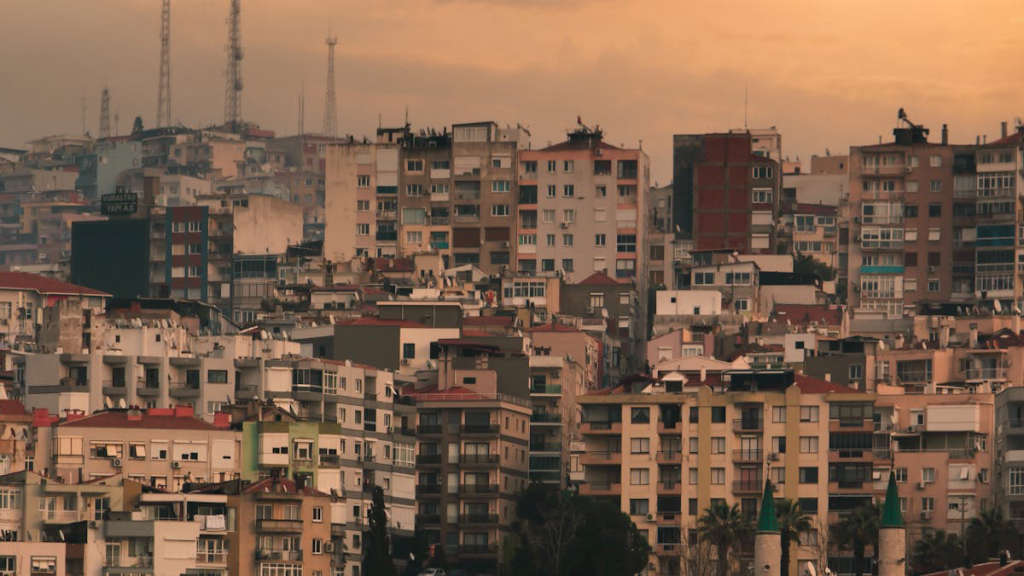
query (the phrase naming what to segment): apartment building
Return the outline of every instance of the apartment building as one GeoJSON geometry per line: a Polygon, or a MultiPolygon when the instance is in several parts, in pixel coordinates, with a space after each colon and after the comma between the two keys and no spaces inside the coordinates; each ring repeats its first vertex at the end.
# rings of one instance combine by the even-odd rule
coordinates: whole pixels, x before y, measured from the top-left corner
{"type": "MultiPolygon", "coordinates": [[[[857,429],[870,431],[872,396],[831,383],[784,371],[729,370],[728,366],[712,371],[705,366],[688,377],[673,369],[658,380],[631,383],[617,389],[582,395],[584,453],[582,457],[585,479],[580,493],[610,500],[631,517],[651,545],[653,574],[677,574],[688,550],[697,545],[697,518],[713,501],[739,505],[746,518],[757,518],[759,498],[767,478],[778,488],[777,496],[796,500],[804,512],[814,517],[815,530],[802,536],[792,555],[792,570],[808,561],[818,566],[828,553],[818,533],[828,526],[830,509],[848,507],[872,494],[855,480],[864,478],[864,461],[870,462],[871,452],[838,460],[831,451],[831,433],[856,421],[857,429]],[[848,461],[857,461],[859,468],[851,468],[848,461]]],[[[752,552],[752,542],[742,545],[744,556],[752,552]]]]}
{"type": "Polygon", "coordinates": [[[26,469],[26,464],[32,464],[30,449],[32,442],[32,416],[26,410],[23,404],[17,400],[1,398],[4,394],[0,391],[0,475],[16,472],[26,469]]]}
{"type": "Polygon", "coordinates": [[[828,267],[834,269],[838,268],[838,241],[836,211],[836,206],[805,204],[796,204],[792,209],[793,226],[792,231],[792,253],[796,256],[809,256],[828,267]]]}
{"type": "Polygon", "coordinates": [[[530,401],[532,412],[530,417],[529,474],[531,482],[552,485],[564,489],[573,466],[571,460],[571,447],[578,438],[579,412],[576,398],[587,391],[583,366],[571,357],[537,353],[536,347],[529,359],[530,373],[530,401]]]}
{"type": "Polygon", "coordinates": [[[111,295],[101,291],[60,281],[49,277],[24,272],[6,271],[0,273],[0,341],[11,347],[35,343],[43,323],[45,310],[58,306],[67,301],[77,301],[80,305],[80,309],[96,312],[103,310],[111,295]]]}
{"type": "Polygon", "coordinates": [[[465,568],[494,573],[502,554],[501,547],[514,522],[516,494],[529,484],[531,421],[530,395],[527,386],[530,370],[527,358],[495,338],[461,338],[441,341],[437,384],[407,389],[402,396],[415,402],[417,428],[417,530],[424,534],[428,545],[443,545],[447,559],[465,568]]]}
{"type": "MultiPolygon", "coordinates": [[[[1024,184],[1024,149],[1021,144],[1024,140],[1024,133],[1019,131],[1011,136],[1007,136],[1004,123],[1003,138],[973,149],[973,163],[968,157],[963,171],[955,176],[957,185],[956,193],[965,195],[971,191],[971,177],[975,177],[973,189],[976,194],[976,202],[973,216],[976,224],[974,238],[974,294],[987,303],[997,300],[1008,310],[1021,305],[1024,294],[1021,277],[1024,272],[1024,257],[1016,255],[1015,248],[1024,244],[1024,237],[1018,236],[1023,216],[1018,194],[1024,184]],[[974,167],[973,175],[969,167],[974,167]]],[[[955,239],[971,240],[969,234],[955,239]]]]}
{"type": "Polygon", "coordinates": [[[613,382],[617,380],[616,375],[635,372],[643,366],[643,349],[641,343],[647,332],[645,297],[641,297],[645,292],[632,280],[614,278],[603,272],[596,272],[574,283],[561,285],[559,309],[563,318],[572,317],[577,318],[581,329],[601,339],[606,371],[613,382]]]}
{"type": "Polygon", "coordinates": [[[993,477],[996,449],[1000,444],[995,438],[995,397],[991,392],[958,393],[892,394],[879,392],[875,407],[874,449],[876,456],[872,478],[873,488],[878,497],[884,492],[891,469],[895,472],[897,483],[901,485],[901,510],[906,520],[909,539],[918,539],[929,530],[942,530],[960,534],[977,514],[996,505],[993,477]]]}
{"type": "Polygon", "coordinates": [[[774,253],[776,245],[776,223],[778,219],[782,178],[781,157],[771,157],[771,149],[781,150],[781,141],[771,137],[753,136],[750,131],[735,131],[723,134],[675,135],[673,139],[673,220],[681,237],[693,239],[695,251],[716,250],[737,251],[741,253],[774,253]]]}
{"type": "Polygon", "coordinates": [[[216,425],[194,418],[192,407],[179,407],[174,409],[126,410],[100,411],[88,416],[80,413],[69,414],[61,419],[44,414],[36,415],[37,437],[35,468],[67,482],[83,482],[111,476],[123,476],[138,483],[162,489],[177,491],[187,482],[223,481],[235,478],[239,471],[241,447],[238,433],[229,429],[226,415],[221,415],[216,425]]]}
{"type": "Polygon", "coordinates": [[[954,196],[953,149],[944,141],[938,144],[927,142],[928,129],[907,122],[907,127],[895,128],[893,142],[869,146],[851,147],[849,167],[850,214],[853,218],[850,233],[848,268],[848,301],[852,307],[901,317],[906,306],[925,301],[941,302],[950,300],[953,293],[953,246],[954,196]]]}
{"type": "Polygon", "coordinates": [[[560,271],[570,284],[598,271],[618,278],[633,278],[643,287],[647,283],[646,223],[648,192],[650,187],[649,160],[644,150],[621,148],[605,143],[602,130],[582,127],[569,133],[566,141],[537,150],[525,150],[520,153],[520,197],[518,216],[518,271],[531,273],[560,271]]]}
{"type": "Polygon", "coordinates": [[[648,194],[647,207],[648,213],[646,222],[645,243],[643,250],[648,260],[648,282],[650,286],[673,289],[678,286],[676,271],[676,262],[683,253],[682,242],[677,243],[673,220],[672,193],[672,184],[660,187],[650,187],[648,194]]]}

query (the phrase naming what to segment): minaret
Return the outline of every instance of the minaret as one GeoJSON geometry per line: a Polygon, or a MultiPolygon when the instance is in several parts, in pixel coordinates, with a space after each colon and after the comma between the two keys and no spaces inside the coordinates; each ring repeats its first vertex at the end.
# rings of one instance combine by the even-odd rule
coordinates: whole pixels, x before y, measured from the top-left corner
{"type": "Polygon", "coordinates": [[[906,531],[902,515],[900,511],[899,497],[894,473],[891,471],[880,523],[878,576],[904,576],[906,568],[906,531]]]}
{"type": "Polygon", "coordinates": [[[773,489],[770,482],[766,480],[755,538],[754,557],[754,576],[775,576],[781,573],[781,561],[782,555],[781,534],[779,528],[774,504],[773,489]]]}

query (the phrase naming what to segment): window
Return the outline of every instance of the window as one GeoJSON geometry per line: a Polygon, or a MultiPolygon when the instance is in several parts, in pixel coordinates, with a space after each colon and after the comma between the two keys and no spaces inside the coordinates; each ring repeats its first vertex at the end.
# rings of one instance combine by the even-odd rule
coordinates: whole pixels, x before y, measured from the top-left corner
{"type": "Polygon", "coordinates": [[[574,244],[573,238],[573,234],[562,234],[562,240],[563,246],[568,247],[572,247],[574,244]]]}
{"type": "Polygon", "coordinates": [[[563,171],[566,173],[572,173],[574,170],[574,161],[572,160],[565,160],[563,163],[563,171]]]}
{"type": "Polygon", "coordinates": [[[799,482],[802,484],[818,484],[818,467],[801,467],[799,470],[799,482]]]}
{"type": "Polygon", "coordinates": [[[688,481],[690,485],[697,485],[699,481],[699,469],[695,467],[690,467],[688,470],[688,481]]]}
{"type": "Polygon", "coordinates": [[[491,215],[497,217],[504,217],[509,216],[510,212],[510,206],[507,204],[497,204],[491,206],[491,215]]]}
{"type": "Polygon", "coordinates": [[[597,222],[603,222],[607,221],[607,210],[604,208],[595,208],[594,213],[594,220],[597,222]]]}
{"type": "Polygon", "coordinates": [[[650,438],[632,438],[630,442],[631,442],[631,454],[648,454],[650,451],[650,438]]]}
{"type": "Polygon", "coordinates": [[[819,406],[800,406],[800,422],[818,422],[819,416],[819,406]]]}
{"type": "Polygon", "coordinates": [[[358,236],[369,236],[370,232],[370,225],[365,223],[356,223],[356,231],[358,236]]]}
{"type": "Polygon", "coordinates": [[[547,198],[555,198],[557,194],[557,187],[554,185],[548,185],[547,188],[547,192],[546,194],[547,198]]]}
{"type": "Polygon", "coordinates": [[[646,468],[632,468],[630,471],[630,485],[649,485],[650,470],[646,468]]]}
{"type": "Polygon", "coordinates": [[[497,180],[491,182],[491,189],[492,193],[506,193],[511,191],[511,182],[506,180],[497,180]]]}
{"type": "Polygon", "coordinates": [[[725,437],[711,437],[711,454],[725,454],[725,437]]]}
{"type": "Polygon", "coordinates": [[[408,159],[407,162],[407,171],[412,172],[422,172],[424,167],[423,159],[408,159]]]}
{"type": "Polygon", "coordinates": [[[725,485],[725,468],[711,468],[711,485],[725,485]]]}
{"type": "Polygon", "coordinates": [[[110,497],[98,497],[94,499],[94,515],[93,519],[97,521],[104,520],[106,514],[110,508],[110,497]]]}
{"type": "Polygon", "coordinates": [[[918,205],[904,205],[904,217],[909,219],[910,218],[918,218],[918,205]]]}
{"type": "Polygon", "coordinates": [[[621,278],[629,278],[635,276],[636,265],[636,261],[632,259],[616,259],[616,277],[621,278]]]}
{"type": "Polygon", "coordinates": [[[941,240],[941,229],[937,227],[930,227],[928,231],[928,241],[933,242],[941,240]]]}
{"type": "Polygon", "coordinates": [[[322,554],[322,540],[318,538],[312,538],[312,554],[317,555],[322,554]]]}
{"type": "Polygon", "coordinates": [[[752,192],[752,204],[772,204],[772,189],[754,189],[752,192]]]}
{"type": "Polygon", "coordinates": [[[414,197],[422,196],[424,193],[424,189],[422,184],[407,184],[407,196],[414,197]]]}
{"type": "Polygon", "coordinates": [[[942,167],[942,157],[939,155],[931,155],[929,159],[929,165],[934,168],[942,167]]]}
{"type": "Polygon", "coordinates": [[[553,160],[548,160],[547,163],[547,171],[550,173],[555,173],[557,168],[557,161],[553,160]]]}
{"type": "Polygon", "coordinates": [[[813,454],[818,452],[818,446],[819,438],[816,436],[800,436],[800,453],[809,453],[813,454]]]}
{"type": "Polygon", "coordinates": [[[562,270],[566,272],[574,272],[574,260],[570,258],[568,259],[562,259],[562,270]]]}
{"type": "Polygon", "coordinates": [[[940,283],[938,279],[928,279],[928,291],[934,293],[940,291],[940,283]]]}
{"type": "Polygon", "coordinates": [[[416,357],[415,348],[415,343],[403,343],[403,359],[412,359],[416,357]]]}
{"type": "Polygon", "coordinates": [[[563,197],[570,198],[574,197],[574,186],[570,184],[563,185],[563,197]]]}
{"type": "Polygon", "coordinates": [[[922,469],[922,482],[929,483],[935,483],[935,469],[933,468],[927,467],[922,469]]]}
{"type": "Polygon", "coordinates": [[[934,204],[929,204],[928,208],[928,212],[929,218],[937,218],[941,217],[941,208],[942,208],[941,204],[936,204],[932,203],[934,204]]]}
{"type": "Polygon", "coordinates": [[[575,223],[575,213],[576,213],[574,209],[567,209],[563,211],[563,222],[570,224],[575,223]]]}
{"type": "Polygon", "coordinates": [[[899,483],[905,483],[907,480],[908,472],[906,467],[898,467],[894,469],[894,474],[895,480],[899,483]]]}
{"type": "Polygon", "coordinates": [[[942,193],[942,180],[930,180],[930,191],[933,193],[942,193]]]}
{"type": "Polygon", "coordinates": [[[555,210],[551,209],[544,209],[542,212],[542,222],[549,224],[554,223],[555,219],[555,210]]]}
{"type": "Polygon", "coordinates": [[[595,193],[597,197],[602,198],[607,197],[607,190],[605,185],[599,185],[595,187],[595,193]]]}
{"type": "Polygon", "coordinates": [[[646,516],[649,512],[649,500],[645,499],[630,499],[630,515],[646,516]]]}
{"type": "Polygon", "coordinates": [[[617,252],[622,253],[636,253],[636,234],[617,234],[617,252]]]}
{"type": "Polygon", "coordinates": [[[357,200],[357,211],[362,212],[368,212],[370,209],[370,200],[357,200]]]}
{"type": "Polygon", "coordinates": [[[370,185],[370,175],[357,175],[357,186],[361,188],[368,188],[370,185]]]}
{"type": "Polygon", "coordinates": [[[786,454],[786,436],[773,436],[772,439],[772,452],[779,454],[786,454]]]}
{"type": "Polygon", "coordinates": [[[595,246],[605,246],[606,244],[606,235],[602,233],[603,234],[595,234],[595,246]]]}
{"type": "Polygon", "coordinates": [[[772,423],[786,423],[786,406],[772,406],[772,423]]]}
{"type": "Polygon", "coordinates": [[[723,406],[713,406],[711,409],[711,419],[712,423],[724,423],[726,418],[726,408],[723,406]]]}
{"type": "Polygon", "coordinates": [[[650,422],[650,409],[646,407],[635,407],[631,409],[631,424],[646,424],[650,422]]]}
{"type": "Polygon", "coordinates": [[[863,378],[863,366],[860,364],[850,364],[848,370],[849,380],[854,380],[858,381],[863,378]]]}
{"type": "Polygon", "coordinates": [[[545,238],[545,242],[546,246],[550,247],[554,247],[556,244],[556,235],[554,234],[546,234],[545,238]]]}

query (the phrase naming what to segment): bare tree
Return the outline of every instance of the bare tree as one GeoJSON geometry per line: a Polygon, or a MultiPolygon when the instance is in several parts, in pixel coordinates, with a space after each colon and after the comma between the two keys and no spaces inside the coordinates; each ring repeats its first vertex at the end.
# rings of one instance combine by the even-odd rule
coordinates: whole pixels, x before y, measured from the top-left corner
{"type": "Polygon", "coordinates": [[[699,540],[696,544],[692,546],[687,543],[680,544],[680,566],[683,574],[687,576],[716,576],[718,570],[717,553],[714,546],[706,540],[699,540]]]}

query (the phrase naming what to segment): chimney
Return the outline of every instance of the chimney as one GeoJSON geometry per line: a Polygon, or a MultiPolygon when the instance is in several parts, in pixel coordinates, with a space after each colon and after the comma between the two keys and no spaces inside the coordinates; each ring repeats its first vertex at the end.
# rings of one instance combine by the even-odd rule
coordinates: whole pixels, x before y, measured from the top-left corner
{"type": "Polygon", "coordinates": [[[941,137],[941,144],[944,146],[948,145],[948,125],[944,123],[942,126],[941,137]]]}
{"type": "Polygon", "coordinates": [[[1008,124],[1006,121],[1002,121],[1001,124],[1001,138],[1005,139],[1008,135],[1008,124]]]}

